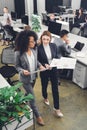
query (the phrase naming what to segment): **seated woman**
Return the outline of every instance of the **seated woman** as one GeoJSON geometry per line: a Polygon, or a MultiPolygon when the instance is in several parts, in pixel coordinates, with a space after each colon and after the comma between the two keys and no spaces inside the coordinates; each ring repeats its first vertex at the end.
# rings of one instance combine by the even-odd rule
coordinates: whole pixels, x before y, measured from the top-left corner
{"type": "Polygon", "coordinates": [[[83,23],[85,21],[85,17],[83,13],[83,9],[81,7],[78,12],[77,10],[76,14],[75,12],[75,17],[74,24],[71,24],[70,27],[70,31],[75,27],[79,28],[80,27],[80,23],[83,23]]]}
{"type": "Polygon", "coordinates": [[[86,20],[85,19],[83,12],[83,9],[81,7],[78,12],[79,13],[76,13],[75,19],[75,23],[82,23],[86,20]]]}
{"type": "Polygon", "coordinates": [[[55,15],[52,13],[51,15],[50,13],[49,20],[52,21],[56,21],[55,15]]]}

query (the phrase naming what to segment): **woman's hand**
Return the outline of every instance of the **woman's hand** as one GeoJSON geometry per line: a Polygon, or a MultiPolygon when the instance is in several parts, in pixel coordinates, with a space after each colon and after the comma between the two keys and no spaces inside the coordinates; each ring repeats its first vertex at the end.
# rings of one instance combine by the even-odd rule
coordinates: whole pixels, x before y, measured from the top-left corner
{"type": "Polygon", "coordinates": [[[41,65],[39,69],[43,71],[46,69],[45,67],[41,65]]]}
{"type": "Polygon", "coordinates": [[[30,72],[27,70],[23,70],[23,74],[27,76],[28,75],[30,75],[30,72]]]}
{"type": "Polygon", "coordinates": [[[48,70],[52,69],[49,64],[45,64],[46,69],[50,69],[48,70]]]}

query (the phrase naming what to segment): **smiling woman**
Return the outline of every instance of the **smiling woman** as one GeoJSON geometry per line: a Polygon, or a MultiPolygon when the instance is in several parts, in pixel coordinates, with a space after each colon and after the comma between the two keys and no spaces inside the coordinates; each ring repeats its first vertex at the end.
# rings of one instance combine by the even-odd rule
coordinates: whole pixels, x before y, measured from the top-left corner
{"type": "MultiPolygon", "coordinates": [[[[23,31],[19,33],[16,40],[16,46],[15,51],[16,49],[15,56],[15,65],[17,70],[18,70],[20,78],[20,80],[23,84],[24,89],[26,90],[26,94],[32,93],[31,94],[34,96],[33,88],[36,80],[37,75],[36,73],[32,73],[37,70],[38,66],[39,68],[39,69],[43,70],[44,68],[37,60],[37,52],[34,48],[35,44],[37,40],[37,36],[35,32],[33,31],[23,31]]],[[[32,109],[36,117],[37,121],[38,124],[40,125],[44,125],[44,123],[42,117],[41,117],[36,105],[35,100],[35,96],[33,100],[29,102],[32,109]]]]}

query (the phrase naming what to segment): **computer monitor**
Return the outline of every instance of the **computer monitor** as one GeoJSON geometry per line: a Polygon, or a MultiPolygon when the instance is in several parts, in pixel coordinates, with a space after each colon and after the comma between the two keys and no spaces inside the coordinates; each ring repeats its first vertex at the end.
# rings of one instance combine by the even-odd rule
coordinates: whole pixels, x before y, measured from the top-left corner
{"type": "Polygon", "coordinates": [[[12,20],[16,21],[17,17],[17,13],[12,11],[11,14],[12,20]]]}
{"type": "Polygon", "coordinates": [[[21,18],[22,23],[28,25],[29,24],[28,17],[27,15],[23,15],[21,18]]]}
{"type": "Polygon", "coordinates": [[[54,22],[56,21],[49,21],[48,30],[50,32],[56,35],[60,35],[61,28],[61,24],[59,23],[54,22]]]}

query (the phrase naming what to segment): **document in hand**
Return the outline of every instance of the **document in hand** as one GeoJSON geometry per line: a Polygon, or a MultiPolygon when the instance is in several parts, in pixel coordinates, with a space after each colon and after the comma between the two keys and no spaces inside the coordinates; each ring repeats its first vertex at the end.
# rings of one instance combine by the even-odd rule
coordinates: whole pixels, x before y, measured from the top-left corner
{"type": "Polygon", "coordinates": [[[63,57],[59,59],[53,59],[50,65],[50,67],[57,67],[59,69],[75,69],[76,59],[72,58],[63,57]]]}

